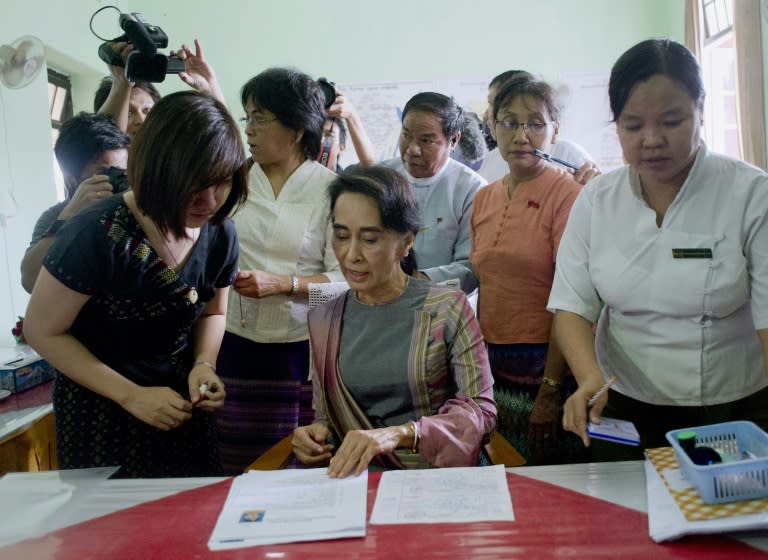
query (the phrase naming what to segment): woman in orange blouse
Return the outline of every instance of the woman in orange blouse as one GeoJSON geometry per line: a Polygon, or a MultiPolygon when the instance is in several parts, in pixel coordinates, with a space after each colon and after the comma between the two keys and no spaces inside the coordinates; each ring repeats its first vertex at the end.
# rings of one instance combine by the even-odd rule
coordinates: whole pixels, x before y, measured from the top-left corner
{"type": "Polygon", "coordinates": [[[546,153],[557,140],[559,110],[555,102],[552,88],[544,82],[522,76],[506,84],[495,97],[494,108],[496,134],[501,153],[509,166],[509,173],[502,179],[478,191],[475,200],[472,219],[472,250],[470,259],[479,282],[478,314],[481,330],[487,342],[499,409],[499,428],[531,463],[572,461],[577,458],[561,452],[560,409],[566,382],[566,364],[559,350],[550,340],[552,317],[546,307],[553,279],[557,249],[571,207],[581,187],[572,176],[533,154],[534,148],[546,153]]]}

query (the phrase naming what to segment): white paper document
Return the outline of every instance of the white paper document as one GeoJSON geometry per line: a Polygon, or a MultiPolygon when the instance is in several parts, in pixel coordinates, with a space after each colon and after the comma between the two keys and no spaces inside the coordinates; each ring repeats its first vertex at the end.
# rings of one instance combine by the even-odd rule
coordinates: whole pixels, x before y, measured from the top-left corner
{"type": "Polygon", "coordinates": [[[370,522],[376,524],[443,523],[487,521],[515,521],[504,466],[496,465],[487,467],[447,468],[416,470],[389,471],[382,474],[370,522]]]}
{"type": "Polygon", "coordinates": [[[341,479],[328,478],[326,468],[268,471],[251,471],[235,478],[208,544],[210,550],[219,550],[259,545],[365,536],[367,497],[367,471],[357,477],[351,476],[341,479]]]}

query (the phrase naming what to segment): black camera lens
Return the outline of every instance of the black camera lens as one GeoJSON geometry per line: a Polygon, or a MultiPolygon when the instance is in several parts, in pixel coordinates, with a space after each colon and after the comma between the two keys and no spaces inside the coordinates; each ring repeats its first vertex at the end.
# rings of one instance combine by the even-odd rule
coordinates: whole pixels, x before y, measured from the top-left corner
{"type": "Polygon", "coordinates": [[[318,79],[318,83],[323,93],[325,101],[323,106],[327,109],[334,103],[336,96],[335,86],[334,82],[329,82],[326,78],[322,77],[318,79]]]}

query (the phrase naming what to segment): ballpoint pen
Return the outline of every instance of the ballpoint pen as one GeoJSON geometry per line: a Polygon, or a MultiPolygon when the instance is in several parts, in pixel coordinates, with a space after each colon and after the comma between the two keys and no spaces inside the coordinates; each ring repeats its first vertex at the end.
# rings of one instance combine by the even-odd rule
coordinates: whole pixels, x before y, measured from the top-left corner
{"type": "Polygon", "coordinates": [[[599,397],[600,397],[615,383],[617,379],[615,375],[612,375],[604,384],[589,400],[587,404],[588,407],[592,407],[599,397]]]}
{"type": "Polygon", "coordinates": [[[577,171],[580,168],[574,164],[561,159],[544,152],[536,148],[534,148],[532,152],[534,156],[536,156],[548,161],[554,162],[577,171]]]}

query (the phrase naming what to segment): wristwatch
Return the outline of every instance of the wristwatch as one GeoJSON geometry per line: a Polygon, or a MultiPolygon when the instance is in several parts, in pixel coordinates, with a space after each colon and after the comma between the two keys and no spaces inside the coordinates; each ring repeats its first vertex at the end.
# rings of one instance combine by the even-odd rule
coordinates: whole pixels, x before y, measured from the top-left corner
{"type": "Polygon", "coordinates": [[[54,237],[60,229],[66,222],[66,220],[58,219],[53,222],[49,228],[45,231],[44,237],[54,237]]]}

